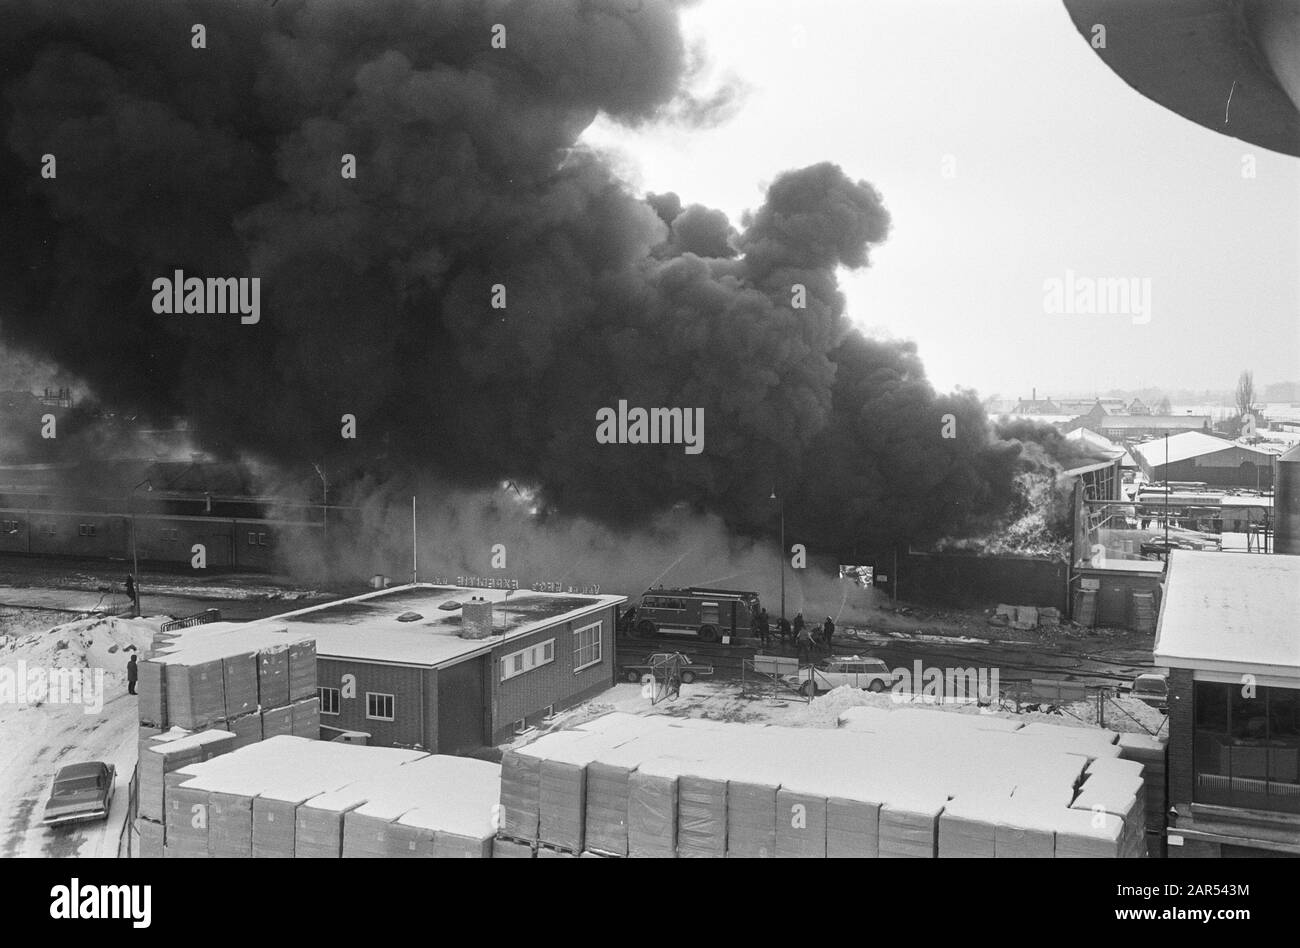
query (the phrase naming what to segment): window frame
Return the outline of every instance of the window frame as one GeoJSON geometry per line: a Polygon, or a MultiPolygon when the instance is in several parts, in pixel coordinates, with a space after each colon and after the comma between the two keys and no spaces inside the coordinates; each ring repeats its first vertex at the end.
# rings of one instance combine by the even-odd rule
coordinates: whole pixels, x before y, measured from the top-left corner
{"type": "Polygon", "coordinates": [[[499,663],[499,681],[503,683],[554,662],[554,651],[555,637],[530,645],[501,656],[499,663]],[[549,649],[550,655],[545,657],[549,649]]]}
{"type": "Polygon", "coordinates": [[[395,695],[389,693],[371,692],[366,692],[366,720],[389,721],[395,721],[395,695]],[[388,699],[388,709],[392,712],[390,716],[375,715],[371,713],[371,706],[372,698],[384,698],[388,699]]]}
{"type": "Polygon", "coordinates": [[[341,712],[341,689],[318,685],[318,698],[320,702],[320,713],[323,715],[338,716],[341,712]],[[332,702],[327,702],[326,693],[332,694],[332,702]],[[327,710],[327,704],[332,704],[334,710],[327,710]]]}
{"type": "Polygon", "coordinates": [[[574,645],[573,651],[574,675],[578,674],[587,669],[600,664],[603,660],[604,655],[603,644],[603,619],[574,629],[572,634],[574,645]],[[585,646],[581,643],[581,634],[596,629],[594,641],[585,646]],[[581,654],[585,650],[595,646],[595,658],[585,662],[580,661],[581,654]]]}

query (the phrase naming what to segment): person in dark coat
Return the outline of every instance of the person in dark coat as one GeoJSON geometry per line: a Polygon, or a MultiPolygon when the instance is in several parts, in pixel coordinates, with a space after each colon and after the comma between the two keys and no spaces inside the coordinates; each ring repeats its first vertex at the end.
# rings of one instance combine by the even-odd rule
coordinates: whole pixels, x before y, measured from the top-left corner
{"type": "Polygon", "coordinates": [[[832,641],[835,628],[835,624],[830,616],[827,616],[823,625],[823,641],[828,653],[832,648],[832,641]]]}
{"type": "Polygon", "coordinates": [[[783,615],[778,622],[778,626],[779,638],[783,645],[787,644],[791,644],[793,636],[791,623],[783,615]]]}
{"type": "Polygon", "coordinates": [[[125,584],[126,594],[138,611],[138,602],[136,596],[136,589],[133,575],[128,573],[125,584]]]}
{"type": "Polygon", "coordinates": [[[801,631],[802,632],[806,624],[805,620],[801,611],[796,614],[793,623],[793,632],[796,639],[801,631]]]}
{"type": "Polygon", "coordinates": [[[760,611],[758,619],[758,632],[761,643],[764,650],[768,647],[770,639],[770,625],[767,611],[765,608],[760,611]]]}
{"type": "Polygon", "coordinates": [[[136,653],[132,653],[128,661],[127,668],[128,693],[131,695],[136,695],[136,685],[138,678],[138,670],[137,657],[136,653]]]}

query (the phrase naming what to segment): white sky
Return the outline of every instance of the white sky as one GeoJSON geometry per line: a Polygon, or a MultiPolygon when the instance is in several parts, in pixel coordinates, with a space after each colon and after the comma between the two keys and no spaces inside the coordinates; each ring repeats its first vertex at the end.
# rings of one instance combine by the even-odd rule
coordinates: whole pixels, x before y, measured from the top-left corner
{"type": "Polygon", "coordinates": [[[1059,0],[705,0],[683,16],[688,37],[704,41],[716,76],[735,74],[751,88],[737,115],[716,129],[700,131],[653,127],[632,132],[600,120],[585,140],[617,151],[628,179],[642,191],[676,191],[684,201],[722,208],[738,227],[741,211],[759,205],[765,185],[782,171],[830,159],[878,187],[893,218],[893,231],[866,271],[841,275],[851,318],[868,333],[916,339],[932,382],[943,391],[961,385],[1004,396],[1087,394],[1113,387],[1229,389],[1242,369],[1254,369],[1257,386],[1300,377],[1300,161],[1222,136],[1173,114],[1130,89],[1088,48],[1059,0]],[[1150,278],[1152,318],[1143,326],[1122,315],[1046,315],[1043,282],[1069,270],[1080,276],[1150,278]],[[1242,178],[1242,155],[1255,155],[1257,178],[1242,178]],[[955,179],[940,174],[944,155],[955,158],[955,179]]]}

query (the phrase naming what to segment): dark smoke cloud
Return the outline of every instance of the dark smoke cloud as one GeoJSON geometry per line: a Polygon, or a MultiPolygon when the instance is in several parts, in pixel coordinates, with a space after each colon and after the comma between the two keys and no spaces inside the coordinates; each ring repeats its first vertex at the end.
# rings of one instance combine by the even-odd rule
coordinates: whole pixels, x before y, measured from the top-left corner
{"type": "MultiPolygon", "coordinates": [[[[102,397],[194,419],[210,445],[299,468],[316,459],[374,474],[419,470],[471,489],[510,479],[537,487],[542,508],[624,528],[682,501],[745,533],[773,529],[772,487],[787,497],[788,533],[811,545],[849,549],[996,519],[1008,506],[1019,447],[996,441],[971,395],[936,396],[911,345],[868,341],[848,326],[835,269],[866,267],[890,219],[877,191],[829,162],[782,174],[737,231],[721,213],[666,195],[639,200],[578,137],[600,112],[626,124],[690,120],[694,64],[679,31],[676,4],[651,0],[523,0],[488,3],[391,0],[268,3],[0,0],[0,205],[0,322],[10,342],[41,353],[84,380],[102,397]],[[260,276],[263,319],[254,327],[230,317],[153,315],[151,281],[181,268],[190,276],[260,276]],[[632,405],[704,408],[705,453],[687,456],[680,447],[597,445],[595,412],[622,399],[632,405]],[[339,439],[341,414],[358,417],[358,442],[339,439]],[[191,24],[207,26],[207,50],[190,48],[191,24]],[[38,175],[44,153],[58,156],[56,181],[38,175]],[[342,154],[357,156],[357,180],[340,178],[342,154]],[[495,283],[507,287],[507,310],[488,305],[495,283]],[[507,49],[490,48],[494,23],[507,26],[507,49]],[[940,438],[944,413],[957,417],[958,437],[940,438]],[[792,308],[792,285],[806,287],[806,308],[792,308]]],[[[711,116],[729,100],[722,90],[695,110],[711,116]]]]}

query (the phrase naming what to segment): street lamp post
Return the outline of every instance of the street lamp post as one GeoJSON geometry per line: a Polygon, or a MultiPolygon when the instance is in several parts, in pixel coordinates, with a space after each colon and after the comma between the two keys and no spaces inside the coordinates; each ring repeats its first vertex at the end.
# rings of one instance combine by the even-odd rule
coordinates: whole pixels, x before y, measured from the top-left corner
{"type": "Polygon", "coordinates": [[[140,614],[140,593],[137,546],[136,539],[136,521],[134,505],[134,494],[142,486],[146,486],[146,492],[152,492],[152,486],[150,478],[146,478],[134,486],[128,494],[128,509],[130,520],[130,527],[132,562],[132,581],[134,588],[134,613],[137,618],[140,614]]]}
{"type": "Polygon", "coordinates": [[[770,499],[779,501],[780,513],[780,527],[781,601],[780,615],[783,621],[786,616],[786,598],[785,587],[786,551],[784,537],[784,501],[783,496],[778,498],[773,487],[770,499]]]}

